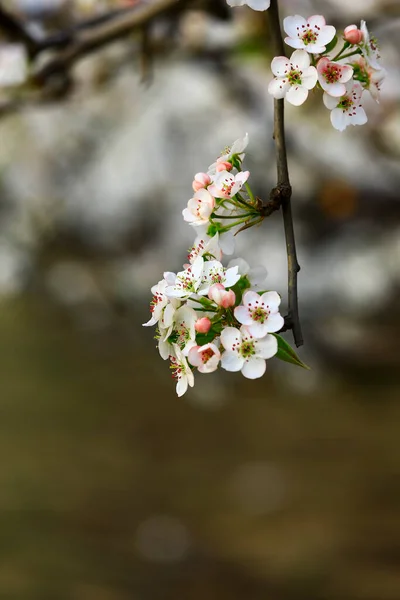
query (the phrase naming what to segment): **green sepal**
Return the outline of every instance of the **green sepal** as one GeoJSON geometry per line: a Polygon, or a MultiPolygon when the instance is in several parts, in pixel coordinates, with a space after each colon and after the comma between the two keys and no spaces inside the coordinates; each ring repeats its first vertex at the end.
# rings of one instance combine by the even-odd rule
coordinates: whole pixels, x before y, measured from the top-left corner
{"type": "Polygon", "coordinates": [[[311,370],[309,366],[302,362],[293,349],[280,335],[273,333],[277,340],[278,344],[278,349],[277,353],[275,357],[281,360],[298,366],[308,370],[311,370]]]}
{"type": "MultiPolygon", "coordinates": [[[[326,43],[326,48],[323,54],[329,53],[337,44],[338,40],[338,37],[335,35],[333,39],[327,45],[326,43]]],[[[344,46],[346,47],[346,44],[350,45],[349,44],[347,41],[344,46]]]]}

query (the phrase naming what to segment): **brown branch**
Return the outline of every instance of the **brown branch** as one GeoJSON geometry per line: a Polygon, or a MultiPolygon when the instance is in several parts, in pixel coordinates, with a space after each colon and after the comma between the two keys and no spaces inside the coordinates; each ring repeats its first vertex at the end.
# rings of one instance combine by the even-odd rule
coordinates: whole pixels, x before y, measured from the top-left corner
{"type": "MultiPolygon", "coordinates": [[[[288,266],[288,314],[285,320],[285,327],[291,328],[296,346],[302,345],[303,341],[298,309],[297,274],[300,269],[297,259],[295,239],[291,207],[292,188],[290,184],[284,126],[284,99],[274,99],[274,135],[277,165],[277,185],[271,192],[272,199],[280,203],[282,209],[286,242],[288,266]]],[[[273,52],[275,56],[281,56],[285,54],[283,40],[281,33],[278,0],[272,0],[268,11],[273,52]]]]}
{"type": "Polygon", "coordinates": [[[92,30],[78,32],[73,42],[61,51],[42,68],[35,76],[35,81],[42,85],[52,74],[62,73],[71,68],[76,61],[106,45],[129,35],[133,30],[145,27],[155,18],[167,14],[175,10],[179,10],[190,0],[159,0],[151,4],[137,7],[135,11],[126,13],[120,16],[115,17],[109,22],[100,25],[92,30]]]}

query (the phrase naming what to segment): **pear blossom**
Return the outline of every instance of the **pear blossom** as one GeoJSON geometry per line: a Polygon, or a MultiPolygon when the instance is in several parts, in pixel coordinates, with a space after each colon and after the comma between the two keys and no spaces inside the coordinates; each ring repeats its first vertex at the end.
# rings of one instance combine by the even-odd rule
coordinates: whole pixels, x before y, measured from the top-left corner
{"type": "Polygon", "coordinates": [[[216,283],[222,284],[226,288],[232,287],[240,279],[240,275],[238,273],[238,267],[233,267],[226,270],[219,261],[213,260],[204,263],[201,276],[201,282],[197,289],[197,292],[200,296],[208,294],[211,286],[216,283]]]}
{"type": "Polygon", "coordinates": [[[177,273],[175,283],[166,287],[165,293],[168,297],[175,298],[188,298],[192,293],[196,293],[202,281],[203,268],[204,264],[204,260],[202,256],[198,256],[195,260],[193,264],[183,271],[177,273]]]}
{"type": "Polygon", "coordinates": [[[150,310],[152,315],[149,321],[143,324],[143,326],[152,326],[159,322],[160,327],[168,329],[172,324],[175,311],[179,306],[181,301],[174,299],[170,299],[166,294],[166,289],[169,285],[165,278],[151,288],[153,296],[150,306],[150,310]]]}
{"type": "Polygon", "coordinates": [[[352,45],[357,45],[362,41],[363,37],[363,32],[354,24],[347,26],[344,30],[344,39],[352,45]]]}
{"type": "Polygon", "coordinates": [[[245,277],[249,283],[248,287],[256,288],[265,283],[267,275],[267,269],[263,266],[259,265],[252,268],[250,266],[243,258],[237,258],[231,260],[228,264],[228,268],[238,266],[238,271],[242,278],[245,277]]]}
{"type": "Polygon", "coordinates": [[[212,324],[211,320],[207,317],[203,317],[198,319],[195,323],[195,330],[199,333],[208,333],[212,325],[212,324]]]}
{"type": "Polygon", "coordinates": [[[358,56],[352,63],[355,75],[355,79],[363,83],[364,88],[368,90],[375,101],[379,104],[380,92],[380,87],[382,82],[385,78],[387,73],[384,68],[375,69],[367,62],[363,56],[358,56]]]}
{"type": "Polygon", "coordinates": [[[215,177],[212,185],[209,186],[208,191],[216,198],[231,198],[237,194],[246,182],[250,175],[249,171],[240,172],[235,175],[225,170],[218,173],[215,177]]]}
{"type": "Polygon", "coordinates": [[[242,161],[245,155],[244,151],[249,143],[249,137],[247,132],[244,137],[245,138],[240,138],[234,141],[231,147],[227,147],[224,151],[222,155],[218,158],[216,162],[209,166],[208,171],[208,175],[213,176],[217,171],[217,165],[225,162],[229,162],[236,156],[242,161]]]}
{"type": "Polygon", "coordinates": [[[217,304],[217,305],[226,309],[235,305],[236,299],[235,294],[233,290],[226,290],[224,286],[219,283],[211,285],[208,293],[208,297],[217,304]]]}
{"type": "Polygon", "coordinates": [[[182,351],[183,355],[187,356],[190,350],[195,344],[196,333],[195,324],[197,320],[197,314],[195,310],[187,305],[183,305],[174,313],[174,320],[173,333],[176,338],[175,343],[182,351]]]}
{"type": "Polygon", "coordinates": [[[188,357],[190,364],[198,368],[199,373],[210,373],[216,371],[221,358],[220,351],[215,343],[209,343],[202,346],[194,346],[190,351],[188,357]]]}
{"type": "Polygon", "coordinates": [[[269,359],[277,353],[278,347],[277,339],[273,336],[268,334],[261,339],[256,339],[249,331],[247,327],[243,326],[239,329],[232,327],[228,327],[222,330],[220,339],[221,343],[225,350],[222,355],[221,361],[221,365],[225,370],[233,372],[240,371],[246,378],[255,379],[260,377],[265,373],[266,367],[266,363],[265,359],[269,359]]]}
{"type": "Polygon", "coordinates": [[[279,314],[280,296],[274,291],[266,292],[260,296],[257,292],[249,290],[243,296],[242,301],[243,305],[237,306],[234,311],[235,318],[242,324],[246,326],[249,332],[256,338],[262,338],[268,333],[277,332],[284,326],[284,318],[279,314]]]}
{"type": "Polygon", "coordinates": [[[346,85],[346,94],[338,98],[331,96],[325,92],[323,97],[323,101],[326,107],[331,110],[331,122],[334,128],[340,131],[345,130],[348,125],[361,125],[367,123],[367,117],[361,103],[361,98],[363,90],[362,86],[357,82],[350,81],[346,85]]]}
{"type": "Polygon", "coordinates": [[[333,40],[336,30],[333,26],[327,26],[324,16],[316,15],[312,16],[307,19],[299,15],[285,17],[283,21],[283,27],[288,36],[284,40],[287,45],[297,49],[303,49],[310,53],[319,54],[323,53],[326,49],[326,45],[333,40]]]}
{"type": "Polygon", "coordinates": [[[381,68],[379,60],[380,58],[380,54],[377,39],[369,33],[365,20],[362,20],[360,27],[363,37],[362,44],[361,42],[360,47],[364,57],[371,66],[376,69],[380,69],[381,68]]]}
{"type": "Polygon", "coordinates": [[[268,9],[270,5],[270,0],[227,0],[227,4],[232,7],[247,5],[254,10],[259,11],[264,11],[268,9]]]}
{"type": "Polygon", "coordinates": [[[222,257],[222,251],[219,245],[219,235],[217,232],[216,235],[211,238],[207,238],[207,236],[199,236],[196,238],[194,246],[190,250],[188,255],[188,259],[191,265],[198,256],[205,256],[206,258],[210,257],[220,261],[222,257]]]}
{"type": "Polygon", "coordinates": [[[28,57],[24,45],[20,44],[0,44],[0,87],[15,86],[24,83],[28,75],[28,57]]]}
{"type": "Polygon", "coordinates": [[[205,188],[211,183],[211,180],[210,176],[206,173],[202,173],[200,172],[195,175],[192,183],[192,187],[195,192],[199,191],[200,189],[205,188]]]}
{"type": "Polygon", "coordinates": [[[308,96],[308,91],[316,85],[317,79],[317,72],[316,68],[310,65],[310,58],[306,51],[302,50],[296,50],[292,55],[290,59],[282,56],[276,57],[272,60],[271,67],[273,73],[276,77],[269,83],[268,90],[273,97],[279,99],[286,97],[287,101],[296,106],[303,104],[308,96]]]}
{"type": "Polygon", "coordinates": [[[196,226],[208,223],[210,217],[215,205],[215,200],[208,190],[203,188],[198,190],[188,202],[187,208],[182,211],[183,216],[185,221],[190,223],[191,225],[196,226]]]}
{"type": "Polygon", "coordinates": [[[170,356],[171,368],[173,372],[172,377],[177,380],[176,391],[179,398],[187,391],[188,386],[193,387],[194,383],[194,378],[193,373],[184,355],[180,349],[176,344],[172,344],[172,352],[170,356]]]}
{"type": "Polygon", "coordinates": [[[340,64],[332,61],[327,57],[322,57],[317,64],[318,80],[323,90],[327,92],[330,96],[339,97],[346,93],[346,88],[344,84],[348,82],[353,77],[353,68],[349,66],[340,64]]]}
{"type": "MultiPolygon", "coordinates": [[[[199,233],[195,243],[197,244],[199,240],[203,240],[207,245],[209,240],[214,239],[218,234],[218,245],[221,255],[219,256],[210,251],[210,255],[214,255],[217,260],[221,260],[223,254],[230,255],[234,253],[235,247],[235,243],[234,232],[230,230],[226,231],[219,231],[209,224],[196,227],[196,231],[199,233]]],[[[219,209],[219,213],[224,214],[223,210],[219,209]]],[[[229,214],[233,214],[231,210],[229,214]]]]}

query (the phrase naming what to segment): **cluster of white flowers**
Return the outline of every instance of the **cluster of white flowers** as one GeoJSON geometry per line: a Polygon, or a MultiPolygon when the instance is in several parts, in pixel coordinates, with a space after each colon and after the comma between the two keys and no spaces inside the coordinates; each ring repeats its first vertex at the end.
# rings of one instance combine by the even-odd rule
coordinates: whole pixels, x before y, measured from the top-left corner
{"type": "Polygon", "coordinates": [[[192,184],[194,194],[183,211],[184,220],[198,230],[203,230],[188,254],[188,262],[179,273],[165,272],[162,280],[151,288],[153,298],[150,306],[151,318],[144,326],[157,325],[158,348],[162,358],[170,360],[178,396],[183,395],[194,382],[193,370],[197,369],[201,373],[211,373],[220,366],[227,371],[241,371],[244,376],[250,379],[260,378],[266,370],[266,360],[276,355],[286,360],[279,352],[280,345],[289,346],[276,333],[284,326],[284,318],[279,314],[280,297],[277,292],[262,290],[266,275],[265,267],[250,268],[246,261],[240,258],[230,261],[226,267],[221,262],[223,253],[233,252],[233,229],[243,228],[262,219],[259,200],[255,198],[247,182],[250,172],[240,170],[248,140],[247,134],[243,139],[238,140],[210,166],[207,173],[197,173],[192,184]],[[246,185],[246,193],[241,190],[246,185]]]}
{"type": "Polygon", "coordinates": [[[367,116],[362,105],[362,96],[365,90],[369,91],[374,99],[379,102],[380,85],[386,74],[379,62],[379,52],[376,39],[369,34],[365,21],[361,21],[361,26],[351,25],[345,28],[340,49],[337,48],[338,38],[334,27],[326,24],[324,17],[317,14],[306,19],[298,15],[284,18],[283,26],[287,36],[285,40],[286,44],[296,49],[289,59],[283,56],[275,57],[272,61],[271,68],[275,78],[270,82],[268,92],[277,99],[286,98],[291,104],[298,106],[304,103],[310,90],[316,86],[322,90],[324,104],[331,112],[331,123],[336,130],[343,131],[349,125],[361,125],[367,123],[367,116]]]}

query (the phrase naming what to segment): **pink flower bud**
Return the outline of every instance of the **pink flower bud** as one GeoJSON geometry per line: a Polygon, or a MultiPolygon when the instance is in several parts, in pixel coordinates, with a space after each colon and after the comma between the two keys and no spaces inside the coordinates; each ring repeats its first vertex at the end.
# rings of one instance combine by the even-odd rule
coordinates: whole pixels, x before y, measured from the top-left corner
{"type": "Polygon", "coordinates": [[[210,329],[212,324],[210,319],[206,317],[205,317],[198,319],[195,323],[195,330],[199,333],[207,333],[210,329]]]}
{"type": "Polygon", "coordinates": [[[235,293],[231,290],[226,290],[222,284],[216,283],[218,284],[214,284],[210,287],[208,296],[212,300],[219,306],[226,308],[234,306],[236,300],[235,293]]]}
{"type": "Polygon", "coordinates": [[[226,161],[218,161],[217,159],[216,171],[219,172],[226,171],[230,171],[233,167],[231,163],[226,161]]]}
{"type": "Polygon", "coordinates": [[[357,28],[357,26],[353,24],[348,26],[344,29],[344,39],[348,42],[353,45],[359,44],[363,39],[363,34],[361,30],[357,28]]]}
{"type": "Polygon", "coordinates": [[[211,179],[209,175],[205,173],[197,173],[194,178],[192,185],[193,190],[196,192],[201,189],[206,187],[211,183],[211,179]]]}

